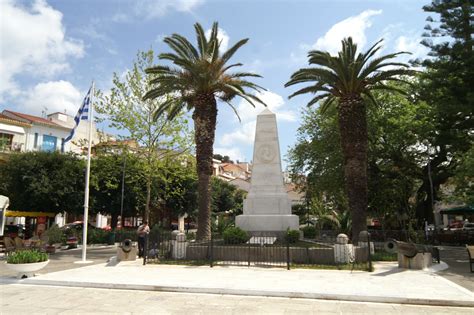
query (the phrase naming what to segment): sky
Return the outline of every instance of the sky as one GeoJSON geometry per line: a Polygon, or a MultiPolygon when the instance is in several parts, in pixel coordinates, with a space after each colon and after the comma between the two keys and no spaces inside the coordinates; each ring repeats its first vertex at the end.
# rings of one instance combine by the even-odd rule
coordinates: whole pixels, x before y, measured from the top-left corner
{"type": "MultiPolygon", "coordinates": [[[[363,51],[379,39],[384,38],[383,54],[399,51],[409,51],[413,55],[400,57],[400,61],[426,56],[428,50],[419,43],[427,15],[421,8],[430,1],[404,0],[313,0],[140,0],[40,0],[30,1],[0,0],[0,110],[7,109],[35,115],[60,111],[74,116],[93,79],[99,89],[107,93],[112,86],[113,73],[123,74],[131,67],[138,51],[153,48],[156,53],[171,52],[162,39],[173,33],[181,34],[195,43],[194,23],[198,22],[208,31],[214,21],[218,22],[223,46],[230,47],[240,39],[249,38],[249,42],[236,53],[231,61],[244,63],[242,70],[256,72],[264,77],[253,81],[267,89],[259,95],[277,116],[281,152],[284,166],[288,149],[294,146],[303,110],[311,97],[301,96],[289,100],[288,96],[299,87],[283,88],[293,72],[307,65],[307,52],[312,49],[325,50],[333,54],[340,49],[340,40],[350,35],[363,51]]],[[[241,123],[227,104],[218,104],[218,121],[214,152],[241,161],[252,161],[256,115],[265,108],[259,104],[255,109],[246,102],[236,99],[234,103],[241,117],[241,123]]],[[[105,122],[100,128],[110,131],[105,122]]]]}

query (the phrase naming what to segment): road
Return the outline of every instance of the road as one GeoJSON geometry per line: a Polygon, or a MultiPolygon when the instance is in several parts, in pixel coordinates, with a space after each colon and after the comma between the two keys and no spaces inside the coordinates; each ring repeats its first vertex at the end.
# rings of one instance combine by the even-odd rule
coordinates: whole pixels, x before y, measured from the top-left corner
{"type": "Polygon", "coordinates": [[[1,295],[0,309],[3,314],[30,314],[34,313],[49,314],[181,314],[185,313],[194,314],[300,314],[405,314],[441,314],[445,315],[454,314],[474,314],[471,308],[423,306],[377,303],[366,303],[289,298],[251,297],[241,296],[201,294],[173,293],[146,291],[116,290],[111,289],[73,288],[45,286],[33,286],[13,284],[0,285],[1,295]]]}
{"type": "Polygon", "coordinates": [[[438,272],[438,274],[474,292],[474,273],[470,273],[469,262],[469,257],[467,251],[465,247],[443,246],[439,246],[440,252],[441,260],[445,262],[449,265],[449,268],[446,270],[438,272]]]}

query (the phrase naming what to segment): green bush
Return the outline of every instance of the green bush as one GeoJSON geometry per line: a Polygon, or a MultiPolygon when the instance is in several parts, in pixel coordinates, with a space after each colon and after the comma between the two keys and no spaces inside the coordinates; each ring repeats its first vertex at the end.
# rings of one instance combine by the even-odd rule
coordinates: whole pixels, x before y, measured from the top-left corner
{"type": "Polygon", "coordinates": [[[115,236],[115,241],[117,242],[121,242],[125,240],[126,239],[130,239],[133,241],[137,241],[138,238],[136,228],[124,228],[122,229],[117,229],[114,231],[116,235],[115,236]]]}
{"type": "Polygon", "coordinates": [[[65,236],[63,232],[58,226],[57,224],[53,224],[48,230],[44,231],[48,238],[48,244],[51,245],[55,244],[62,243],[65,238],[65,236]]]}
{"type": "Polygon", "coordinates": [[[224,243],[227,244],[240,244],[245,243],[249,240],[249,236],[247,232],[237,227],[229,227],[224,231],[222,237],[223,235],[224,243]]]}
{"type": "Polygon", "coordinates": [[[108,243],[109,235],[111,232],[101,229],[88,229],[87,234],[87,240],[88,244],[106,244],[108,243]]]}
{"type": "Polygon", "coordinates": [[[300,234],[299,230],[287,230],[286,241],[290,243],[295,243],[299,240],[300,236],[300,234]]]}
{"type": "Polygon", "coordinates": [[[316,228],[313,226],[305,226],[302,230],[305,238],[312,239],[314,239],[316,236],[316,228]]]}
{"type": "Polygon", "coordinates": [[[45,253],[40,252],[36,250],[22,250],[11,253],[7,258],[7,263],[12,264],[21,264],[32,263],[43,262],[48,260],[48,255],[45,253]]]}

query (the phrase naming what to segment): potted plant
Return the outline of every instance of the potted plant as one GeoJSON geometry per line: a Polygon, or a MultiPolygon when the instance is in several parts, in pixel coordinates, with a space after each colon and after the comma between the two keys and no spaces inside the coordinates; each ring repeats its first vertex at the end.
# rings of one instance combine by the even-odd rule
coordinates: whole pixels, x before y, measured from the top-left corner
{"type": "Polygon", "coordinates": [[[47,244],[48,242],[48,244],[45,249],[47,253],[55,253],[56,249],[55,245],[57,244],[61,244],[63,240],[64,236],[64,235],[60,228],[55,224],[52,226],[45,232],[48,238],[47,244]]]}
{"type": "Polygon", "coordinates": [[[20,250],[9,254],[5,263],[8,268],[18,273],[18,278],[24,278],[45,267],[49,263],[49,259],[48,254],[40,252],[41,251],[28,249],[26,250],[20,250]]]}

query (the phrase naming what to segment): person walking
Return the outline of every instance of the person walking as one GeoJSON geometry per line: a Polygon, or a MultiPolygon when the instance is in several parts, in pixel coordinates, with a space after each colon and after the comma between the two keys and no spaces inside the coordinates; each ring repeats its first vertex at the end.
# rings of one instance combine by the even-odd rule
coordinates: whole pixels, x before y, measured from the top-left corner
{"type": "Polygon", "coordinates": [[[145,239],[147,235],[150,231],[147,221],[143,221],[142,225],[139,226],[137,230],[138,238],[139,257],[143,257],[145,248],[145,239]]]}

